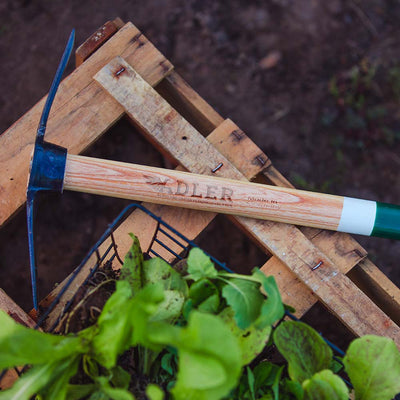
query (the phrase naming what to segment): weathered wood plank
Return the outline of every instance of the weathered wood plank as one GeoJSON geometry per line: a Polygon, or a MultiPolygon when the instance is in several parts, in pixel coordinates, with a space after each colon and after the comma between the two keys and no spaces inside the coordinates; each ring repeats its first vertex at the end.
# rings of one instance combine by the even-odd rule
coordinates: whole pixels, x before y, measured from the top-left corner
{"type": "MultiPolygon", "coordinates": [[[[311,290],[290,270],[276,257],[271,257],[261,268],[266,275],[271,275],[275,276],[284,301],[296,308],[296,314],[299,318],[306,313],[318,300],[311,290]]],[[[367,254],[363,248],[349,236],[336,232],[324,231],[320,231],[318,235],[315,235],[311,238],[306,235],[320,251],[327,255],[328,257],[343,274],[349,273],[358,263],[365,258],[367,254]]]]}
{"type": "Polygon", "coordinates": [[[167,100],[184,118],[200,132],[204,135],[206,135],[210,133],[225,120],[218,114],[207,102],[198,95],[176,71],[174,71],[160,82],[155,88],[161,96],[167,100]]]}
{"type": "Polygon", "coordinates": [[[25,326],[32,328],[36,327],[36,322],[26,313],[6,294],[4,290],[0,288],[0,309],[7,313],[9,315],[17,322],[25,326]]]}
{"type": "Polygon", "coordinates": [[[78,47],[75,53],[75,66],[78,67],[87,59],[97,50],[119,30],[124,24],[120,18],[116,18],[116,19],[112,21],[108,21],[99,28],[82,44],[78,47]]]}
{"type": "MultiPolygon", "coordinates": [[[[269,250],[285,265],[289,267],[292,271],[326,307],[356,335],[374,334],[391,337],[400,348],[400,328],[346,276],[337,268],[329,258],[316,247],[295,227],[290,225],[273,223],[266,221],[259,221],[255,224],[240,217],[242,223],[251,228],[254,236],[265,238],[269,250]],[[322,262],[318,269],[313,268],[322,262]]],[[[300,306],[296,302],[295,307],[300,306]]]]}
{"type": "Polygon", "coordinates": [[[19,377],[15,369],[9,369],[3,377],[0,382],[0,390],[5,390],[11,387],[18,378],[19,377]]]}
{"type": "Polygon", "coordinates": [[[356,284],[359,287],[385,312],[390,315],[394,322],[400,325],[400,289],[390,281],[383,272],[378,269],[369,259],[365,259],[357,265],[348,275],[356,284]]]}
{"type": "MultiPolygon", "coordinates": [[[[295,273],[339,319],[355,333],[361,335],[368,333],[379,333],[393,338],[400,347],[400,328],[395,324],[362,292],[322,253],[294,226],[240,217],[236,219],[257,239],[295,273]],[[320,261],[324,264],[324,268],[313,269],[320,261]],[[353,307],[362,303],[362,309],[353,307]]],[[[105,81],[102,74],[109,73],[115,68],[121,68],[121,60],[117,59],[96,75],[96,79],[105,86],[106,90],[123,106],[130,118],[144,131],[161,145],[188,170],[197,173],[210,173],[210,169],[222,161],[224,166],[217,171],[219,175],[233,179],[244,179],[243,175],[191,126],[159,96],[150,85],[146,85],[137,73],[130,71],[125,63],[123,69],[130,72],[118,78],[105,81]],[[135,97],[130,95],[127,86],[136,93],[135,97]],[[198,162],[206,156],[205,165],[198,162]],[[194,151],[188,152],[188,142],[194,151]]]]}
{"type": "MultiPolygon", "coordinates": [[[[116,107],[112,98],[106,93],[92,80],[92,76],[102,67],[117,55],[122,55],[132,63],[150,84],[155,85],[172,70],[172,66],[144,36],[129,22],[102,46],[102,50],[96,52],[79,68],[66,78],[62,82],[54,102],[48,125],[46,136],[48,141],[64,146],[73,154],[81,152],[97,139],[125,113],[121,107],[116,107]]],[[[0,136],[0,168],[2,172],[0,176],[0,227],[26,202],[26,186],[29,164],[37,129],[45,98],[44,98],[0,136]]]]}

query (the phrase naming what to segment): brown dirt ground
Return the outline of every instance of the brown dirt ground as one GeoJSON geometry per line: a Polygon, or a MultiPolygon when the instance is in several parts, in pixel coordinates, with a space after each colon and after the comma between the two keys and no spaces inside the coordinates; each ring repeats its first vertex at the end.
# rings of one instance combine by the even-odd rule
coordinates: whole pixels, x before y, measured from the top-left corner
{"type": "MultiPolygon", "coordinates": [[[[180,74],[213,106],[224,116],[233,119],[270,157],[278,169],[299,187],[400,204],[399,166],[400,134],[399,118],[400,80],[399,28],[400,4],[397,0],[336,0],[324,1],[308,0],[232,1],[212,0],[151,0],[146,2],[129,0],[68,1],[64,0],[1,0],[0,5],[0,132],[4,131],[47,92],[66,39],[71,29],[76,27],[76,43],[80,44],[103,23],[118,16],[135,24],[172,62],[180,74]]],[[[44,294],[82,259],[84,254],[127,202],[71,193],[67,193],[62,197],[50,196],[43,200],[39,209],[38,246],[40,273],[40,294],[44,294]]],[[[23,211],[0,232],[0,285],[26,309],[30,307],[30,293],[25,216],[23,211]]],[[[133,149],[128,146],[130,126],[123,121],[90,150],[91,155],[146,164],[164,166],[164,160],[139,136],[133,149]]],[[[214,255],[236,265],[258,265],[264,261],[264,256],[238,233],[232,234],[231,224],[221,217],[206,234],[214,239],[208,244],[214,255]]],[[[383,239],[359,238],[371,257],[396,284],[400,284],[398,261],[400,242],[383,239]]]]}

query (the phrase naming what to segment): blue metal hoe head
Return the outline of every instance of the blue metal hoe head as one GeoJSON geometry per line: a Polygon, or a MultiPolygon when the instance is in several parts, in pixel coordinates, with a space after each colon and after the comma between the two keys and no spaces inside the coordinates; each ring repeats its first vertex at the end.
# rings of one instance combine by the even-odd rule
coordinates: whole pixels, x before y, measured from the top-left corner
{"type": "Polygon", "coordinates": [[[35,200],[38,193],[42,191],[51,191],[62,192],[67,152],[67,149],[44,141],[44,136],[51,107],[65,69],[73,49],[75,36],[75,31],[73,30],[70,35],[45,103],[39,124],[30,169],[29,181],[27,191],[27,214],[28,236],[29,251],[32,291],[34,309],[38,310],[37,283],[37,269],[34,245],[34,232],[33,228],[35,208],[35,200]]]}

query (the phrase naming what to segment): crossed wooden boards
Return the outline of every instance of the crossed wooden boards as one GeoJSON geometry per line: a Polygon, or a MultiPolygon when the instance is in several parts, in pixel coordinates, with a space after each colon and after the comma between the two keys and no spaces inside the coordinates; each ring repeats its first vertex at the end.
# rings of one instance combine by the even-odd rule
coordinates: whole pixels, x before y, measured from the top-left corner
{"type": "MultiPolygon", "coordinates": [[[[164,154],[176,160],[184,170],[196,173],[208,173],[221,162],[225,165],[221,176],[234,179],[260,180],[282,186],[291,186],[274,167],[268,158],[231,120],[222,118],[175,72],[172,65],[130,22],[109,33],[101,47],[87,58],[80,58],[81,65],[61,83],[53,108],[46,134],[47,140],[67,148],[70,154],[79,154],[126,114],[138,129],[164,154]],[[113,73],[113,66],[122,64],[133,73],[118,77],[113,73]]],[[[400,291],[367,257],[366,251],[349,235],[306,228],[299,229],[295,226],[240,217],[232,217],[235,223],[268,254],[272,255],[262,268],[264,273],[275,276],[285,302],[294,306],[299,317],[319,300],[356,335],[377,334],[393,338],[400,348],[400,291]],[[321,267],[313,270],[321,262],[321,267]]],[[[24,203],[30,156],[37,126],[45,99],[41,99],[32,109],[0,136],[0,169],[5,172],[0,176],[0,224],[4,224],[24,203]]],[[[194,239],[216,217],[213,213],[153,205],[145,205],[189,238],[194,239]]],[[[148,247],[157,225],[142,211],[135,211],[118,229],[115,235],[121,255],[128,250],[130,244],[129,231],[137,234],[144,250],[148,247]]],[[[47,321],[45,326],[50,326],[65,303],[75,292],[90,267],[89,262],[47,321]]],[[[43,300],[43,305],[54,299],[62,284],[43,300]]],[[[89,41],[105,31],[103,26],[89,41]]],[[[8,307],[0,300],[0,308],[8,307]]]]}

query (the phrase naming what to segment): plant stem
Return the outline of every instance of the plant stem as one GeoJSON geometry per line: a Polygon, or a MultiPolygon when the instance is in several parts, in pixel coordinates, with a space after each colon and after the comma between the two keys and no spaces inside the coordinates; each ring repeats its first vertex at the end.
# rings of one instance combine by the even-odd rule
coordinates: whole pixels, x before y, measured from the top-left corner
{"type": "Polygon", "coordinates": [[[251,276],[238,274],[232,273],[220,272],[218,277],[235,278],[250,281],[257,283],[261,283],[260,282],[258,279],[251,276]]]}

